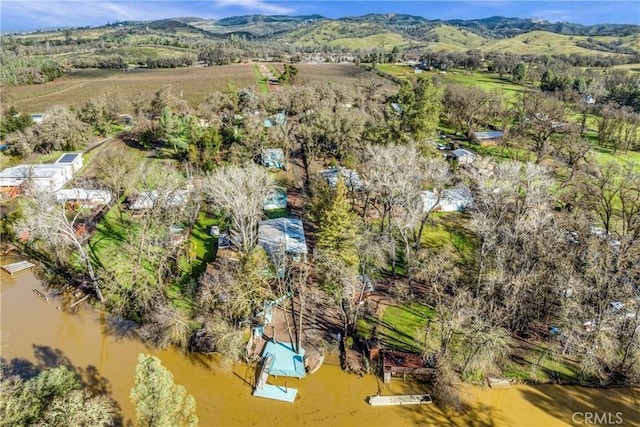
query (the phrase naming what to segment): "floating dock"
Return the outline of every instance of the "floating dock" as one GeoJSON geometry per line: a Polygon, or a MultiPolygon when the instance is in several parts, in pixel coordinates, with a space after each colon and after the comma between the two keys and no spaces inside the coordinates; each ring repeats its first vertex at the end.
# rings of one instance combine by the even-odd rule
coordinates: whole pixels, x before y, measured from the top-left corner
{"type": "Polygon", "coordinates": [[[297,393],[297,389],[267,384],[264,384],[261,389],[256,388],[253,394],[253,396],[289,402],[293,402],[295,400],[297,393]]]}
{"type": "Polygon", "coordinates": [[[429,404],[433,402],[429,394],[416,394],[414,395],[404,395],[382,396],[377,395],[368,397],[368,403],[372,406],[383,406],[404,405],[408,405],[429,404]]]}
{"type": "Polygon", "coordinates": [[[4,270],[8,273],[13,276],[15,274],[21,272],[30,268],[34,266],[35,265],[27,261],[21,261],[14,263],[5,265],[1,267],[4,270]]]}

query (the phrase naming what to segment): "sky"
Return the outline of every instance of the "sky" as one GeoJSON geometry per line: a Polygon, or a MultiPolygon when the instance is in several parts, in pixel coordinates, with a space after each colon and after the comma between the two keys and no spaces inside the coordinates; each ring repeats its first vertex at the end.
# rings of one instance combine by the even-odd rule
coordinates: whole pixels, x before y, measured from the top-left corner
{"type": "Polygon", "coordinates": [[[326,17],[335,18],[346,16],[357,16],[369,13],[402,13],[422,16],[429,19],[473,19],[500,16],[543,19],[555,22],[563,21],[588,25],[601,23],[640,24],[640,1],[559,0],[554,2],[522,0],[500,1],[485,0],[411,1],[364,1],[342,0],[323,1],[319,0],[296,1],[241,0],[178,1],[170,0],[105,1],[85,0],[0,0],[0,30],[4,32],[66,27],[98,26],[117,21],[136,20],[150,20],[166,18],[193,16],[208,19],[219,19],[225,17],[252,14],[276,15],[274,14],[297,15],[319,14],[326,17]]]}

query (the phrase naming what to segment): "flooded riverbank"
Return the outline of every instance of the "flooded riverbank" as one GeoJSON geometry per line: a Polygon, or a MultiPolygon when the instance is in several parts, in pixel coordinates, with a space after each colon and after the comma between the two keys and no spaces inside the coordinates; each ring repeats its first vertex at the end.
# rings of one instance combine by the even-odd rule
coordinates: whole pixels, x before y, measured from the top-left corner
{"type": "MultiPolygon", "coordinates": [[[[419,391],[409,384],[394,381],[390,389],[385,387],[373,376],[358,377],[341,372],[337,358],[330,355],[317,373],[302,380],[286,379],[287,386],[299,389],[299,398],[292,404],[251,397],[253,370],[245,365],[237,365],[227,372],[216,359],[200,355],[186,355],[174,350],[158,351],[149,348],[136,339],[129,323],[116,321],[85,307],[72,314],[58,310],[59,300],[45,302],[34,293],[33,288],[48,293],[30,271],[14,278],[1,271],[0,316],[2,335],[2,357],[12,367],[26,373],[66,363],[85,374],[90,374],[109,389],[113,398],[118,402],[125,422],[134,416],[134,409],[129,400],[138,353],[155,354],[174,375],[176,383],[183,385],[195,397],[201,426],[321,425],[326,426],[470,425],[523,426],[584,425],[586,413],[609,414],[613,425],[618,412],[626,425],[640,425],[640,390],[627,388],[609,390],[562,386],[518,386],[505,390],[493,390],[468,387],[467,392],[473,408],[463,417],[447,418],[435,405],[422,405],[407,407],[371,407],[366,402],[366,397],[377,393],[381,387],[384,394],[415,392],[419,391]]],[[[285,379],[278,378],[275,383],[285,385],[285,379]]]]}

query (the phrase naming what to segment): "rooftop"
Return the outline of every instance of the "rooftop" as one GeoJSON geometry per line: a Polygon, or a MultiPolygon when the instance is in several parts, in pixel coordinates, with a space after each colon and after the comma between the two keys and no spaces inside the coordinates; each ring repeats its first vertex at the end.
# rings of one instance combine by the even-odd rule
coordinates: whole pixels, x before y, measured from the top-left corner
{"type": "Polygon", "coordinates": [[[111,201],[111,193],[105,190],[74,188],[68,189],[61,189],[56,192],[56,198],[59,202],[74,201],[83,201],[107,204],[111,201]]]}
{"type": "Polygon", "coordinates": [[[326,180],[330,187],[335,188],[337,184],[339,176],[342,176],[345,184],[348,189],[355,190],[360,190],[363,186],[360,177],[357,171],[340,166],[325,170],[321,172],[321,173],[326,180]]]}
{"type": "Polygon", "coordinates": [[[302,220],[295,218],[276,218],[267,220],[261,221],[258,228],[258,244],[264,248],[267,253],[272,259],[276,254],[284,252],[288,254],[300,255],[307,254],[307,249],[302,220]]]}
{"type": "Polygon", "coordinates": [[[35,165],[24,164],[8,168],[0,172],[0,178],[16,178],[20,179],[33,178],[50,178],[60,172],[60,170],[66,167],[65,165],[53,165],[49,164],[35,165]]]}
{"type": "Polygon", "coordinates": [[[450,153],[456,157],[473,156],[476,156],[476,154],[466,149],[460,148],[452,151],[450,153]]]}

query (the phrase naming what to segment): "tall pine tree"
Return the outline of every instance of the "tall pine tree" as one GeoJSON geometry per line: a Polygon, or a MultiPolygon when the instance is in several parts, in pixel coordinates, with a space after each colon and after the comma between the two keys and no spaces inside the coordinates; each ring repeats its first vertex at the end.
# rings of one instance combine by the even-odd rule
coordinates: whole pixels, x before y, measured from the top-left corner
{"type": "Polygon", "coordinates": [[[154,356],[139,354],[136,370],[135,384],[131,391],[130,397],[136,408],[136,426],[155,427],[196,426],[198,422],[196,414],[196,403],[194,398],[186,393],[185,387],[175,384],[172,373],[162,366],[160,360],[154,356]]]}
{"type": "Polygon", "coordinates": [[[336,185],[335,191],[329,205],[323,214],[317,235],[317,248],[328,254],[328,256],[335,257],[347,266],[352,267],[357,265],[358,259],[355,242],[358,230],[359,218],[351,209],[350,203],[347,199],[347,189],[342,176],[340,175],[336,185]]]}

